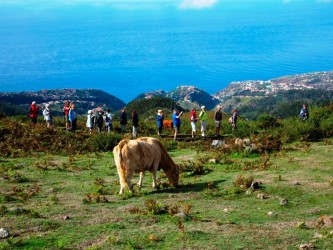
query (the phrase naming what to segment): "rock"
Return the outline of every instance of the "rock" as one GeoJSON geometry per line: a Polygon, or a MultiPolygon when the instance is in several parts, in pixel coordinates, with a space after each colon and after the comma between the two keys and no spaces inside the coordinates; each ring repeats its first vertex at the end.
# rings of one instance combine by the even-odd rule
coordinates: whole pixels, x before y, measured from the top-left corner
{"type": "Polygon", "coordinates": [[[252,152],[261,152],[261,145],[257,143],[253,143],[249,146],[251,146],[252,152]]]}
{"type": "Polygon", "coordinates": [[[243,147],[244,143],[243,145],[243,140],[240,138],[236,138],[234,143],[235,143],[236,146],[243,147]]]}
{"type": "Polygon", "coordinates": [[[308,229],[308,227],[304,221],[300,222],[298,222],[296,226],[297,228],[304,229],[308,229]]]}
{"type": "Polygon", "coordinates": [[[257,196],[257,198],[262,199],[266,199],[269,197],[263,193],[259,193],[257,196]]]}
{"type": "Polygon", "coordinates": [[[218,162],[217,159],[213,158],[214,159],[209,159],[208,163],[212,163],[216,164],[218,162]]]}
{"type": "Polygon", "coordinates": [[[29,213],[29,211],[23,208],[19,207],[12,207],[14,208],[10,208],[8,211],[9,213],[17,215],[25,214],[29,213]]]}
{"type": "Polygon", "coordinates": [[[246,146],[243,151],[245,155],[246,154],[250,154],[252,152],[252,148],[250,146],[246,146]]]}
{"type": "Polygon", "coordinates": [[[258,181],[253,181],[251,184],[251,188],[255,190],[260,188],[259,183],[258,181]]]}
{"type": "Polygon", "coordinates": [[[320,239],[324,238],[324,235],[320,234],[316,232],[315,233],[313,237],[315,239],[320,239]]]}
{"type": "Polygon", "coordinates": [[[186,218],[187,216],[185,212],[183,211],[180,212],[174,215],[174,217],[182,218],[186,218]]]}
{"type": "Polygon", "coordinates": [[[213,146],[211,147],[217,147],[225,144],[226,143],[222,140],[213,140],[211,145],[213,146]]]}
{"type": "Polygon", "coordinates": [[[280,205],[285,206],[289,203],[287,199],[282,199],[281,197],[280,201],[280,205]]]}
{"type": "Polygon", "coordinates": [[[322,227],[324,226],[329,227],[333,227],[333,216],[330,216],[324,215],[322,216],[317,220],[316,225],[318,227],[322,227]]]}
{"type": "Polygon", "coordinates": [[[246,190],[246,195],[251,195],[252,193],[252,191],[248,190],[246,190]]]}
{"type": "Polygon", "coordinates": [[[4,228],[0,228],[0,239],[4,239],[8,237],[9,237],[9,232],[4,228]]]}
{"type": "Polygon", "coordinates": [[[301,244],[299,247],[300,250],[313,249],[314,249],[314,246],[312,244],[304,243],[305,244],[301,244]]]}

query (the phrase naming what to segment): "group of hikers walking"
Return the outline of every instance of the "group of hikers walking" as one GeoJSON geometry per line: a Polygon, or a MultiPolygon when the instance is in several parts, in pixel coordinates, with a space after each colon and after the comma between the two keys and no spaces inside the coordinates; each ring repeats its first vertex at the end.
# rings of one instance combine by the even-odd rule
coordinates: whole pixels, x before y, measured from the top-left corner
{"type": "MultiPolygon", "coordinates": [[[[105,131],[109,133],[114,130],[113,122],[114,116],[108,108],[105,113],[101,108],[87,111],[86,127],[90,134],[95,127],[98,133],[105,131]]],[[[194,139],[197,135],[197,122],[200,121],[200,127],[201,137],[205,138],[207,135],[207,125],[208,117],[205,105],[201,106],[199,116],[196,110],[194,107],[190,112],[191,135],[194,139]]],[[[68,101],[65,101],[63,112],[66,129],[67,131],[75,133],[77,126],[77,119],[78,115],[75,109],[75,104],[68,101]]],[[[173,138],[177,141],[177,136],[180,131],[182,111],[174,109],[171,117],[172,119],[172,126],[174,130],[173,138]]],[[[221,105],[218,105],[214,114],[215,130],[215,137],[220,137],[220,134],[222,122],[222,109],[221,105]]],[[[30,117],[33,124],[37,124],[38,113],[40,109],[34,100],[29,108],[28,115],[30,117]]],[[[44,117],[45,122],[48,128],[53,128],[52,113],[50,109],[50,105],[46,104],[42,112],[44,117]]],[[[119,114],[120,132],[125,134],[128,121],[127,113],[124,107],[119,114]]],[[[138,134],[139,118],[136,110],[132,110],[132,138],[137,138],[138,134]]],[[[159,109],[156,116],[157,131],[157,135],[161,136],[164,125],[164,118],[163,110],[159,109]]],[[[234,109],[231,116],[227,122],[232,126],[233,135],[237,129],[238,110],[234,109]]],[[[309,112],[306,105],[304,103],[300,113],[300,117],[303,121],[309,119],[309,112]]]]}

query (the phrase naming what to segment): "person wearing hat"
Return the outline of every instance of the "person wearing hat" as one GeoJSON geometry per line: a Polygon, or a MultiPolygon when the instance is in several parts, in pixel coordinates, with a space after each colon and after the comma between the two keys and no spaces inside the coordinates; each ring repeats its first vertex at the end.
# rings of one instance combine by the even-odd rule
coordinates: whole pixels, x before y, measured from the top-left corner
{"type": "Polygon", "coordinates": [[[181,115],[182,117],[183,111],[181,111],[180,114],[178,110],[174,110],[173,113],[172,117],[174,130],[175,130],[174,135],[174,141],[175,141],[180,130],[181,121],[180,119],[181,115]]]}
{"type": "Polygon", "coordinates": [[[218,137],[220,136],[220,132],[222,120],[222,113],[221,109],[222,109],[221,105],[218,105],[214,116],[215,118],[215,136],[218,137]]]}
{"type": "Polygon", "coordinates": [[[35,125],[37,123],[37,119],[39,110],[39,108],[36,104],[36,101],[33,101],[29,108],[28,115],[31,119],[32,123],[35,125]]]}
{"type": "Polygon", "coordinates": [[[89,110],[87,116],[86,126],[88,129],[90,134],[92,132],[93,126],[93,111],[91,110],[89,110]]]}
{"type": "Polygon", "coordinates": [[[46,103],[45,108],[43,111],[44,121],[45,119],[48,128],[51,128],[52,126],[52,116],[51,112],[49,108],[49,104],[47,104],[46,103]]]}
{"type": "Polygon", "coordinates": [[[192,138],[194,138],[196,134],[196,123],[198,119],[196,113],[196,109],[194,108],[192,108],[192,110],[190,114],[190,118],[192,133],[192,138]]]}
{"type": "Polygon", "coordinates": [[[158,130],[158,136],[160,136],[163,128],[163,124],[164,118],[163,111],[160,109],[159,109],[156,117],[156,121],[158,130]]]}
{"type": "Polygon", "coordinates": [[[199,115],[199,119],[201,123],[201,129],[202,137],[206,137],[206,133],[207,119],[208,119],[207,115],[206,108],[205,106],[201,106],[201,111],[199,115]]]}
{"type": "Polygon", "coordinates": [[[112,122],[113,116],[111,113],[111,110],[109,109],[107,109],[105,117],[105,123],[107,132],[109,133],[113,130],[113,126],[112,122]]]}

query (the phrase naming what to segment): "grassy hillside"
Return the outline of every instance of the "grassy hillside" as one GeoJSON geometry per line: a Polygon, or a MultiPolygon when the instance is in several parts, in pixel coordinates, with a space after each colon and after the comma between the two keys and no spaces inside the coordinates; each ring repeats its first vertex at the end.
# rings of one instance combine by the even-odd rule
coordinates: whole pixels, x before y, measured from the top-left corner
{"type": "MultiPolygon", "coordinates": [[[[119,194],[119,183],[111,150],[123,138],[130,138],[130,124],[126,134],[88,132],[85,128],[85,116],[79,117],[77,133],[70,133],[65,130],[63,118],[55,118],[54,128],[48,129],[40,116],[36,127],[23,117],[0,117],[0,225],[9,235],[0,241],[0,249],[292,249],[303,245],[319,249],[330,249],[333,242],[333,161],[331,155],[333,148],[333,105],[310,107],[310,119],[302,122],[297,116],[282,120],[263,113],[255,122],[240,117],[237,132],[232,136],[227,113],[223,116],[221,147],[213,147],[211,139],[197,139],[184,142],[161,139],[163,144],[180,168],[180,187],[171,189],[164,174],[159,172],[159,190],[151,189],[151,178],[147,173],[142,190],[135,188],[133,193],[119,194]],[[234,143],[236,138],[248,137],[254,144],[243,147],[234,143]]],[[[157,132],[154,119],[140,119],[139,136],[155,136],[157,132]]],[[[181,134],[190,134],[189,112],[182,116],[181,134]]],[[[212,110],[208,115],[208,135],[215,134],[212,110]]],[[[114,129],[119,130],[119,120],[114,116],[114,129]]],[[[173,130],[163,129],[163,135],[173,135],[173,130]]]]}
{"type": "MultiPolygon", "coordinates": [[[[89,153],[85,155],[65,156],[54,154],[35,153],[32,157],[2,159],[0,165],[0,227],[5,229],[11,234],[8,238],[0,240],[0,249],[295,249],[303,244],[320,249],[330,249],[333,243],[333,224],[331,220],[333,213],[333,163],[331,155],[333,149],[332,140],[325,143],[298,143],[286,146],[279,152],[261,155],[255,154],[248,155],[240,152],[227,153],[223,150],[197,151],[198,145],[187,144],[185,149],[170,150],[171,157],[182,166],[181,185],[178,189],[169,187],[164,174],[159,172],[160,190],[151,189],[151,178],[148,174],[144,181],[144,186],[140,191],[136,188],[133,194],[118,195],[119,187],[118,178],[111,153],[89,153]],[[249,187],[253,180],[258,183],[253,188],[249,187]],[[215,159],[215,163],[208,163],[209,159],[215,159]]],[[[201,145],[202,149],[209,146],[201,145]]]]}

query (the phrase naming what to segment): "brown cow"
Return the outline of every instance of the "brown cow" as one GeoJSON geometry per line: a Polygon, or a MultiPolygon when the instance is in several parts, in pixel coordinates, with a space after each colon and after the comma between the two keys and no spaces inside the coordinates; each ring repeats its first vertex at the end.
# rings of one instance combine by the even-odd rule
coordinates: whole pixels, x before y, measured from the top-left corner
{"type": "Polygon", "coordinates": [[[115,163],[116,165],[120,181],[120,193],[121,195],[126,187],[130,192],[132,189],[131,180],[134,173],[140,173],[140,179],[137,185],[141,186],[145,171],[148,171],[152,173],[153,181],[152,187],[156,188],[156,172],[161,169],[163,169],[168,178],[171,185],[174,186],[178,186],[179,174],[179,168],[173,161],[159,140],[151,137],[144,137],[133,140],[125,139],[119,142],[119,144],[113,149],[115,163]]]}
{"type": "Polygon", "coordinates": [[[163,120],[163,127],[170,129],[174,128],[173,127],[173,121],[171,120],[163,120]]]}

